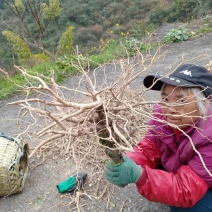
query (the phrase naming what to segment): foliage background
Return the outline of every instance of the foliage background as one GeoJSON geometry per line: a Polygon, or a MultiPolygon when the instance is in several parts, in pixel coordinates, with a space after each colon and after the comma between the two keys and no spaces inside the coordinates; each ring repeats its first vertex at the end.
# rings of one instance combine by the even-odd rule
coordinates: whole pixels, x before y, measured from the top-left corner
{"type": "MultiPolygon", "coordinates": [[[[61,6],[62,9],[60,15],[51,22],[46,29],[45,33],[44,42],[45,48],[53,54],[57,54],[57,48],[61,35],[66,31],[67,27],[72,26],[74,27],[74,37],[73,46],[78,46],[82,54],[98,54],[104,48],[108,41],[120,39],[128,37],[133,38],[140,39],[149,32],[153,31],[153,29],[165,22],[176,22],[180,21],[185,22],[195,18],[201,17],[211,13],[212,7],[212,2],[208,0],[163,0],[159,1],[153,0],[98,0],[60,0],[61,6]]],[[[1,32],[5,30],[12,30],[21,34],[19,26],[16,24],[17,18],[5,2],[13,2],[11,1],[0,0],[1,32]]],[[[5,69],[10,69],[17,59],[11,44],[10,44],[0,32],[0,43],[1,47],[0,52],[0,66],[5,69]]],[[[36,28],[27,9],[25,16],[25,20],[29,27],[32,33],[36,33],[36,28]]],[[[41,3],[45,5],[52,1],[42,0],[41,3]]],[[[21,1],[24,3],[27,1],[23,0],[21,1]]],[[[39,53],[34,49],[35,53],[39,53]]]]}

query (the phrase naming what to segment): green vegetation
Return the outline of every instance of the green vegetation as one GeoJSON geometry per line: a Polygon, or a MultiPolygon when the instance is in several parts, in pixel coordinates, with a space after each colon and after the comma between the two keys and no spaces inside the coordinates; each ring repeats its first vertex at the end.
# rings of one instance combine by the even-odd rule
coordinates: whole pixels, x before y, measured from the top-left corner
{"type": "Polygon", "coordinates": [[[165,43],[169,43],[176,42],[184,41],[188,40],[191,35],[191,33],[186,29],[182,27],[180,27],[176,29],[173,29],[168,33],[165,35],[163,40],[165,43]]]}
{"type": "Polygon", "coordinates": [[[24,82],[24,78],[19,73],[18,75],[14,75],[13,77],[9,79],[6,77],[1,77],[0,84],[0,99],[2,99],[10,97],[17,93],[18,89],[18,85],[22,85],[24,82]]]}
{"type": "Polygon", "coordinates": [[[73,32],[74,28],[73,26],[69,26],[66,30],[62,35],[59,42],[58,49],[58,54],[61,55],[72,55],[73,51],[73,32]]]}
{"type": "MultiPolygon", "coordinates": [[[[62,54],[58,51],[58,47],[62,34],[66,31],[68,27],[74,27],[73,34],[73,47],[77,46],[82,54],[90,54],[91,50],[95,54],[101,53],[101,39],[106,40],[119,40],[121,34],[128,34],[128,37],[134,38],[139,40],[149,32],[151,32],[160,25],[165,22],[188,21],[211,14],[212,8],[212,4],[210,0],[173,0],[169,1],[145,0],[141,1],[135,0],[126,0],[122,1],[118,0],[106,0],[108,1],[96,0],[89,1],[81,0],[43,0],[37,5],[35,1],[17,0],[4,0],[0,6],[1,24],[1,31],[12,31],[25,41],[33,54],[37,54],[45,52],[51,59],[56,60],[62,54]]],[[[9,71],[14,62],[14,58],[13,51],[9,45],[5,43],[5,39],[0,32],[0,43],[3,50],[9,52],[6,54],[0,54],[3,58],[0,62],[0,66],[9,71]]]]}
{"type": "Polygon", "coordinates": [[[212,19],[209,15],[212,10],[212,4],[210,0],[184,0],[160,1],[152,0],[148,1],[126,0],[122,1],[116,0],[110,0],[106,1],[98,0],[89,1],[81,0],[42,0],[40,6],[33,5],[33,1],[17,0],[3,0],[4,4],[0,5],[0,12],[2,20],[0,39],[1,48],[0,53],[1,58],[0,63],[0,68],[7,72],[10,76],[10,80],[0,75],[0,98],[6,98],[12,95],[18,89],[17,85],[24,86],[28,85],[23,76],[19,73],[14,72],[13,65],[14,64],[23,66],[29,72],[40,76],[48,82],[49,76],[54,75],[57,83],[61,83],[69,76],[80,73],[80,69],[77,63],[80,61],[82,68],[96,68],[99,64],[111,62],[114,59],[135,55],[139,51],[147,51],[157,47],[160,43],[152,43],[150,44],[141,42],[142,38],[153,32],[159,26],[165,22],[191,22],[197,20],[194,18],[201,18],[203,21],[200,27],[193,32],[188,29],[182,27],[171,30],[161,41],[166,43],[183,41],[212,31],[212,19]],[[76,48],[79,51],[75,53],[76,48]]]}
{"type": "MultiPolygon", "coordinates": [[[[46,20],[50,21],[54,21],[61,13],[63,9],[60,6],[60,1],[56,0],[49,0],[49,5],[45,3],[43,3],[41,4],[41,8],[43,11],[43,16],[46,20]]],[[[22,0],[18,0],[20,1],[22,0]]]]}
{"type": "Polygon", "coordinates": [[[204,18],[204,24],[198,29],[197,30],[194,36],[192,37],[198,37],[200,35],[205,34],[211,32],[212,32],[212,16],[210,16],[206,15],[204,18]]]}
{"type": "Polygon", "coordinates": [[[168,23],[177,22],[187,22],[192,20],[196,18],[200,18],[205,16],[211,14],[212,8],[212,2],[209,0],[173,0],[165,7],[159,6],[161,7],[157,7],[155,11],[150,14],[150,22],[159,25],[163,24],[165,22],[170,22],[168,23]]]}
{"type": "Polygon", "coordinates": [[[2,32],[2,33],[12,45],[15,53],[17,56],[20,63],[23,63],[31,57],[31,52],[25,41],[18,36],[18,35],[11,31],[6,31],[6,30],[2,32]]]}

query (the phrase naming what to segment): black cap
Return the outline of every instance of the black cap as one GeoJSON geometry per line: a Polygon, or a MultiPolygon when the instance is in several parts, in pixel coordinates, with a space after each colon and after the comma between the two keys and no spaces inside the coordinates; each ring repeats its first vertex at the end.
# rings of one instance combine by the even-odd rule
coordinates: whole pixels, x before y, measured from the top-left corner
{"type": "Polygon", "coordinates": [[[203,90],[203,94],[204,93],[206,97],[208,97],[212,95],[212,73],[209,72],[205,67],[199,66],[192,64],[184,64],[180,66],[175,70],[175,71],[168,76],[158,75],[149,75],[145,77],[143,83],[146,88],[149,88],[153,90],[161,90],[162,87],[164,83],[167,84],[175,86],[184,87],[198,87],[203,90]]]}

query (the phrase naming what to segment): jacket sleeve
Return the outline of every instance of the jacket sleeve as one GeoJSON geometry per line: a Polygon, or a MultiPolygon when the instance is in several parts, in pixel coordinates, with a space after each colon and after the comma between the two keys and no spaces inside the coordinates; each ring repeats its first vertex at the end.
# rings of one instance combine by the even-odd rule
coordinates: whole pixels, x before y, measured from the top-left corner
{"type": "Polygon", "coordinates": [[[128,152],[126,155],[134,161],[137,165],[141,165],[142,166],[146,165],[152,168],[156,168],[159,164],[160,166],[160,161],[161,155],[157,146],[156,143],[148,139],[143,139],[134,147],[134,151],[132,152],[128,152]]]}
{"type": "Polygon", "coordinates": [[[188,166],[181,166],[176,174],[163,171],[163,170],[152,169],[147,166],[145,166],[141,175],[139,179],[136,184],[139,193],[149,200],[151,201],[158,202],[171,206],[182,207],[191,207],[204,196],[208,189],[208,184],[201,178],[188,166]]]}
{"type": "Polygon", "coordinates": [[[196,173],[202,178],[203,178],[208,185],[212,188],[212,150],[212,142],[211,144],[212,139],[210,138],[209,144],[204,145],[204,140],[200,140],[202,141],[201,147],[196,146],[197,151],[198,151],[202,158],[202,161],[201,162],[200,156],[195,152],[193,157],[192,158],[188,163],[188,166],[196,173]],[[205,167],[204,167],[202,162],[203,161],[205,165],[205,167]],[[207,171],[206,172],[206,167],[209,170],[207,171]]]}

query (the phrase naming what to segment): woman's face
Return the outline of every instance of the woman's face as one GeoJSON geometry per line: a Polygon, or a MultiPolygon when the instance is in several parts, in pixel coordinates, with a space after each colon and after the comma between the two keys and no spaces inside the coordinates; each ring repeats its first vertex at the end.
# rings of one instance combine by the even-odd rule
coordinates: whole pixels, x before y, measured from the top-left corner
{"type": "Polygon", "coordinates": [[[200,116],[197,106],[196,99],[192,94],[190,89],[187,88],[177,87],[170,85],[166,84],[162,92],[162,99],[161,103],[162,111],[165,117],[167,122],[176,126],[171,126],[173,127],[177,127],[181,129],[184,129],[193,124],[200,116]]]}

